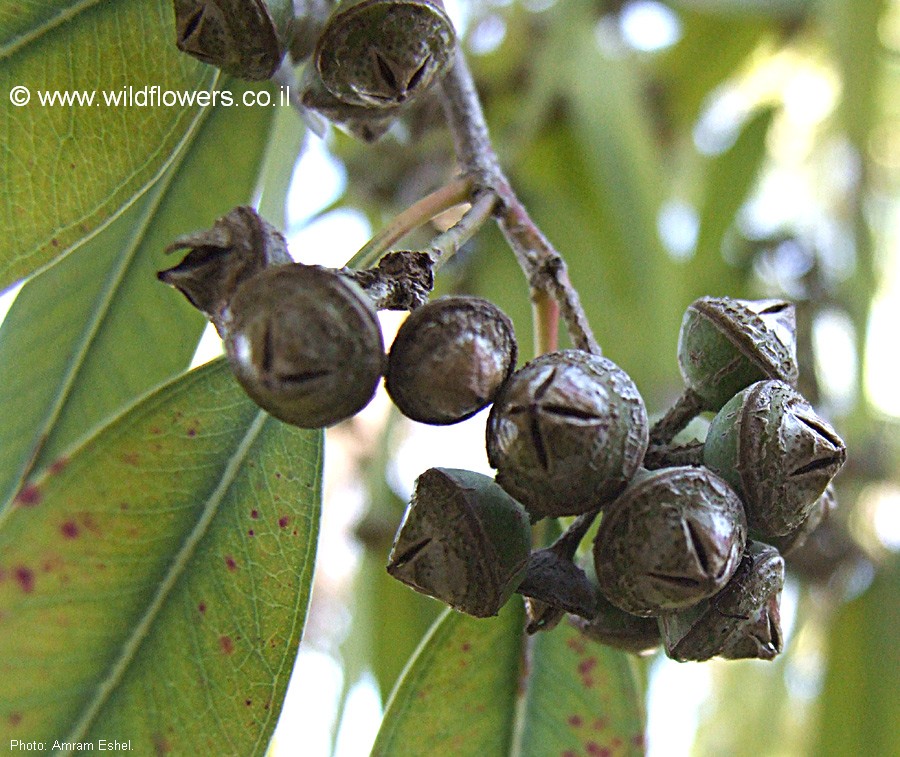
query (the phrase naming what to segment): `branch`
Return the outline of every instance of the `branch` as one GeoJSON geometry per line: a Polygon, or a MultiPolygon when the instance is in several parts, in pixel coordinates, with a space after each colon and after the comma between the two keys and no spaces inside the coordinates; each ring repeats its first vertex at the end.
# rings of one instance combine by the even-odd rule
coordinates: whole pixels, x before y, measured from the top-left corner
{"type": "MultiPolygon", "coordinates": [[[[456,154],[465,174],[471,177],[477,188],[487,189],[496,193],[500,202],[495,214],[506,238],[528,280],[535,306],[541,305],[542,294],[550,295],[555,299],[573,342],[577,348],[600,355],[601,350],[591,330],[576,291],[570,283],[565,262],[539,229],[513,191],[502,169],[490,139],[485,119],[468,66],[461,50],[457,48],[455,63],[442,83],[443,102],[446,118],[454,139],[456,154]]],[[[546,335],[550,325],[542,323],[539,312],[553,312],[544,307],[540,311],[535,307],[536,333],[546,335]]]]}

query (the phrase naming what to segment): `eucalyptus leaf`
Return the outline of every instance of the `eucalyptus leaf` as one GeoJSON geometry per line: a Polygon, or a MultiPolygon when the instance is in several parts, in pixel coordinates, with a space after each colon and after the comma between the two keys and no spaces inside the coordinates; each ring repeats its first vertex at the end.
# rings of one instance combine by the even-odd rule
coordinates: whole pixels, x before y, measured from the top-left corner
{"type": "Polygon", "coordinates": [[[485,757],[564,755],[643,754],[643,712],[637,678],[627,655],[592,643],[565,622],[552,631],[537,634],[526,651],[520,599],[509,602],[497,619],[476,619],[449,611],[438,621],[407,668],[390,700],[372,755],[402,755],[406,757],[434,754],[474,755],[485,757]]]}
{"type": "Polygon", "coordinates": [[[900,690],[897,685],[900,672],[900,649],[896,642],[897,629],[900,624],[900,611],[897,600],[900,595],[900,557],[894,552],[866,592],[839,610],[832,620],[827,641],[827,663],[821,700],[820,727],[811,754],[837,757],[851,754],[900,755],[900,732],[897,727],[900,717],[900,690]]]}
{"type": "Polygon", "coordinates": [[[523,716],[520,757],[540,757],[551,754],[621,754],[632,755],[643,754],[643,701],[631,658],[624,653],[590,641],[568,623],[562,622],[554,631],[536,634],[523,716]]]}
{"type": "Polygon", "coordinates": [[[513,598],[496,618],[478,619],[447,610],[436,623],[411,661],[391,697],[371,757],[408,757],[443,754],[459,757],[492,757],[509,754],[512,745],[515,707],[522,653],[523,606],[519,598],[513,598]]]}
{"type": "Polygon", "coordinates": [[[188,95],[214,88],[217,78],[215,70],[178,52],[174,43],[174,18],[170,0],[149,0],[94,2],[57,0],[49,3],[7,3],[0,15],[0,132],[3,136],[0,187],[5,202],[0,203],[0,289],[44,267],[108,224],[160,175],[195,128],[203,109],[200,105],[107,105],[103,93],[127,94],[153,87],[188,95]],[[96,93],[91,105],[41,105],[41,92],[96,93]],[[17,107],[10,100],[15,86],[27,87],[31,96],[27,104],[17,107]]]}
{"type": "Polygon", "coordinates": [[[762,108],[748,119],[733,145],[723,153],[709,160],[703,179],[703,196],[700,212],[700,225],[695,252],[688,264],[691,286],[691,299],[715,292],[737,292],[741,284],[741,270],[725,265],[722,255],[725,235],[734,225],[737,214],[755,185],[766,156],[766,139],[776,111],[772,108],[762,108]]]}
{"type": "Polygon", "coordinates": [[[275,421],[249,402],[221,359],[180,378],[142,401],[34,483],[35,498],[6,512],[0,521],[0,739],[41,740],[49,751],[54,740],[99,744],[100,739],[128,741],[136,754],[264,754],[277,717],[303,625],[311,581],[319,517],[321,432],[301,431],[275,421]]]}

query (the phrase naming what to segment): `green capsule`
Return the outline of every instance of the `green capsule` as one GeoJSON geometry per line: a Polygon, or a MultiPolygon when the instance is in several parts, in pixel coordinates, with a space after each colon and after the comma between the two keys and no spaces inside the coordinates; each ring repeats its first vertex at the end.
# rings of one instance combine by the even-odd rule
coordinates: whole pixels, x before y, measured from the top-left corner
{"type": "Polygon", "coordinates": [[[600,591],[612,604],[633,615],[652,617],[665,611],[691,606],[723,589],[740,562],[746,539],[746,520],[740,500],[724,480],[702,467],[675,467],[651,471],[640,471],[621,495],[605,509],[594,543],[594,562],[600,591]]]}
{"type": "Polygon", "coordinates": [[[792,304],[778,300],[751,301],[722,298],[703,297],[695,301],[685,312],[679,337],[678,352],[679,365],[686,385],[700,397],[706,410],[717,411],[735,394],[756,381],[771,378],[795,385],[798,377],[795,331],[795,312],[792,304]]]}
{"type": "Polygon", "coordinates": [[[807,401],[785,382],[768,380],[757,383],[739,393],[724,406],[711,423],[703,449],[704,464],[715,471],[733,486],[744,502],[751,531],[763,538],[785,535],[801,525],[846,459],[845,444],[831,426],[817,415],[807,401]]]}
{"type": "Polygon", "coordinates": [[[525,578],[530,554],[530,521],[523,507],[504,491],[489,477],[466,470],[431,468],[417,479],[414,494],[397,534],[386,569],[392,576],[420,592],[439,599],[459,611],[478,617],[495,616],[525,578]]]}
{"type": "Polygon", "coordinates": [[[314,61],[325,87],[339,100],[347,104],[377,109],[394,109],[416,98],[444,73],[452,63],[456,42],[454,29],[439,0],[344,0],[336,8],[321,34],[314,55],[314,61]]]}

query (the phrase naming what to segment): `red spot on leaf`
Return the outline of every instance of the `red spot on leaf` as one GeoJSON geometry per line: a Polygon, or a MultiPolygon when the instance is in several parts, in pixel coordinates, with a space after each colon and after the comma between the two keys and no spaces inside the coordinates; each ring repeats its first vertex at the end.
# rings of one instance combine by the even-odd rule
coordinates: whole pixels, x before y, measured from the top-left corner
{"type": "Polygon", "coordinates": [[[34,590],[34,574],[32,570],[24,566],[18,566],[14,571],[14,575],[15,579],[20,586],[23,592],[30,593],[34,590]]]}
{"type": "Polygon", "coordinates": [[[207,607],[206,603],[201,601],[198,605],[197,607],[198,611],[202,614],[205,614],[207,607]]]}
{"type": "Polygon", "coordinates": [[[67,466],[69,462],[69,458],[65,456],[61,456],[54,461],[49,467],[49,473],[53,475],[57,475],[63,471],[67,466]]]}
{"type": "Polygon", "coordinates": [[[581,726],[583,722],[582,718],[576,714],[572,714],[567,720],[568,724],[573,727],[577,728],[581,726]]]}
{"type": "Polygon", "coordinates": [[[245,706],[250,707],[252,704],[252,700],[250,699],[246,699],[245,702],[245,706]]]}
{"type": "Polygon", "coordinates": [[[275,476],[276,479],[280,479],[282,478],[282,474],[279,472],[275,472],[274,476],[275,476]]]}
{"type": "Polygon", "coordinates": [[[248,536],[250,537],[254,537],[255,535],[255,533],[253,529],[249,529],[251,530],[248,530],[248,536]]]}
{"type": "Polygon", "coordinates": [[[61,525],[60,530],[65,539],[73,539],[77,538],[80,532],[77,524],[73,521],[67,521],[61,525]]]}
{"type": "Polygon", "coordinates": [[[254,509],[254,510],[251,511],[250,515],[251,519],[258,519],[259,515],[258,511],[254,509]]]}
{"type": "Polygon", "coordinates": [[[639,733],[632,737],[632,745],[639,749],[644,749],[644,733],[639,733]]]}
{"type": "Polygon", "coordinates": [[[471,650],[471,646],[470,642],[467,641],[462,644],[460,648],[462,652],[466,653],[470,651],[471,650]]]}
{"type": "Polygon", "coordinates": [[[58,239],[56,238],[52,238],[51,240],[51,244],[54,248],[59,247],[60,243],[58,239]]]}
{"type": "Polygon", "coordinates": [[[153,735],[154,750],[157,757],[163,757],[172,751],[171,743],[165,737],[160,734],[153,735]]]}
{"type": "Polygon", "coordinates": [[[571,649],[578,654],[584,654],[586,650],[585,644],[582,640],[578,638],[573,637],[566,640],[566,645],[571,649]]]}
{"type": "Polygon", "coordinates": [[[601,731],[605,729],[608,725],[608,719],[604,717],[596,718],[593,722],[592,727],[594,730],[601,731]]]}
{"type": "Polygon", "coordinates": [[[162,429],[158,427],[153,427],[150,429],[150,433],[154,435],[161,435],[162,433],[162,429]]]}
{"type": "Polygon", "coordinates": [[[42,500],[43,495],[40,489],[37,485],[29,483],[23,486],[14,499],[20,506],[29,507],[38,505],[42,500]]]}
{"type": "Polygon", "coordinates": [[[610,743],[613,748],[617,749],[622,746],[623,743],[620,737],[614,737],[610,743]]]}
{"type": "Polygon", "coordinates": [[[577,753],[572,750],[567,749],[561,753],[560,757],[577,757],[577,753]]]}
{"type": "Polygon", "coordinates": [[[585,746],[587,754],[593,757],[610,757],[611,753],[609,749],[601,746],[595,742],[591,741],[592,742],[587,742],[585,746]]]}
{"type": "Polygon", "coordinates": [[[225,559],[225,563],[229,571],[233,572],[237,570],[237,564],[232,556],[229,555],[224,558],[225,559]]]}
{"type": "Polygon", "coordinates": [[[219,644],[221,649],[223,653],[229,655],[233,653],[234,649],[234,644],[232,640],[229,636],[224,635],[219,638],[219,644]]]}
{"type": "Polygon", "coordinates": [[[135,466],[139,465],[140,458],[137,452],[129,452],[121,454],[121,461],[128,465],[135,466]]]}
{"type": "Polygon", "coordinates": [[[197,434],[197,429],[194,427],[189,427],[187,430],[187,436],[192,438],[196,436],[197,434]]]}
{"type": "Polygon", "coordinates": [[[11,712],[8,718],[9,725],[15,727],[21,724],[23,717],[20,712],[11,712]]]}
{"type": "Polygon", "coordinates": [[[581,661],[578,666],[578,670],[579,674],[583,675],[587,675],[597,664],[597,659],[593,657],[590,657],[581,661]]]}
{"type": "Polygon", "coordinates": [[[278,524],[280,528],[286,528],[289,523],[289,519],[287,516],[283,516],[279,519],[278,524]]]}

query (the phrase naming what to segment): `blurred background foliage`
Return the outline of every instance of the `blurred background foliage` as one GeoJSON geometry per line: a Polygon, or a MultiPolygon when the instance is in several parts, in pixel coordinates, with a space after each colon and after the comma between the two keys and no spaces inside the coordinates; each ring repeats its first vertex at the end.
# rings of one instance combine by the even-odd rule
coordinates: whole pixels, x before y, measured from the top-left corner
{"type": "MultiPolygon", "coordinates": [[[[900,157],[900,3],[896,0],[494,0],[447,3],[464,36],[496,147],[514,185],[535,219],[565,257],[604,352],[634,376],[652,414],[661,414],[682,389],[675,354],[680,317],[691,300],[705,294],[752,298],[787,297],[798,305],[802,391],[841,432],[851,453],[837,484],[840,508],[791,563],[784,612],[789,642],[777,661],[678,665],[662,659],[645,660],[651,753],[713,755],[900,754],[900,663],[897,643],[900,527],[900,398],[895,379],[900,362],[895,323],[900,319],[898,244],[900,157]]],[[[365,414],[329,433],[323,542],[310,619],[295,678],[330,670],[346,729],[362,729],[364,705],[352,704],[363,680],[372,718],[440,607],[387,578],[383,565],[414,476],[432,464],[477,466],[484,414],[458,429],[429,430],[391,415],[385,402],[377,401],[365,414]]],[[[336,133],[327,141],[331,166],[343,178],[331,204],[288,228],[297,240],[327,238],[348,216],[379,228],[395,213],[447,180],[455,166],[438,104],[426,102],[373,148],[336,133]]],[[[528,287],[497,230],[487,227],[438,275],[438,291],[479,293],[503,306],[516,323],[522,360],[532,356],[528,287]]],[[[303,157],[294,182],[303,182],[303,157]]],[[[351,754],[339,735],[338,752],[351,754]]],[[[303,244],[293,252],[306,262],[303,244]]]]}

